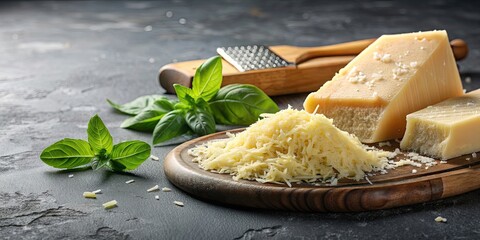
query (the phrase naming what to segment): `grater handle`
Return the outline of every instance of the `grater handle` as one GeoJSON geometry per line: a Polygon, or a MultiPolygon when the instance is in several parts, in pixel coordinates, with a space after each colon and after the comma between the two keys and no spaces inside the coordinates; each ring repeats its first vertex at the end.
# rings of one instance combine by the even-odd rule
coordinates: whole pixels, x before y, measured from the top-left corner
{"type": "MultiPolygon", "coordinates": [[[[303,52],[294,60],[296,65],[315,58],[329,56],[357,55],[377,39],[374,38],[372,39],[368,39],[349,42],[331,45],[325,46],[306,48],[302,48],[303,52]]],[[[454,56],[457,61],[465,58],[468,54],[468,46],[464,40],[460,39],[455,39],[450,42],[453,52],[454,56]]]]}
{"type": "Polygon", "coordinates": [[[337,56],[352,55],[356,55],[363,51],[367,47],[377,39],[373,38],[371,39],[360,40],[343,43],[325,46],[305,48],[303,48],[304,52],[299,55],[295,60],[295,64],[297,65],[311,59],[328,56],[337,56]]]}

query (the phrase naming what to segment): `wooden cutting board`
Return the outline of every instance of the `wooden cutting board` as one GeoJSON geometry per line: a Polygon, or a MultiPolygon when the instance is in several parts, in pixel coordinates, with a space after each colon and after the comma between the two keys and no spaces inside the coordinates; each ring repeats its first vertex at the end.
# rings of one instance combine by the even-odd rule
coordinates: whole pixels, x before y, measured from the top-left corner
{"type": "MultiPolygon", "coordinates": [[[[253,181],[244,180],[234,181],[230,175],[214,173],[200,169],[197,163],[192,162],[192,157],[186,152],[191,148],[206,141],[227,137],[224,131],[188,141],[172,150],[167,156],[164,163],[164,170],[167,177],[175,186],[197,197],[207,201],[255,208],[276,209],[310,212],[342,212],[376,210],[421,203],[453,196],[480,188],[480,153],[478,158],[467,155],[452,159],[446,163],[438,164],[427,169],[410,166],[405,166],[390,170],[387,174],[368,177],[372,184],[366,181],[340,180],[336,186],[329,186],[325,184],[318,186],[306,183],[300,184],[293,184],[291,188],[286,185],[272,184],[264,184],[253,181]],[[416,169],[417,173],[412,173],[412,169],[416,169]]],[[[381,147],[381,149],[392,151],[399,146],[398,142],[392,141],[390,146],[381,147]]],[[[397,160],[407,158],[402,155],[398,155],[397,160]]],[[[240,129],[229,132],[236,132],[244,130],[240,129]]]]}

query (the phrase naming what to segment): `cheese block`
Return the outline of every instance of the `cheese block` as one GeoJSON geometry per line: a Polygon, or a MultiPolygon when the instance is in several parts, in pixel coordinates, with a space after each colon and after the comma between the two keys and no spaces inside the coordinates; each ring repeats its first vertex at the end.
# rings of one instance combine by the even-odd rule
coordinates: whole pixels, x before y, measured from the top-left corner
{"type": "Polygon", "coordinates": [[[304,102],[305,111],[321,113],[334,120],[334,124],[342,130],[355,134],[362,142],[371,143],[403,137],[406,125],[406,115],[451,97],[462,95],[463,89],[454,57],[451,49],[446,31],[430,31],[413,33],[381,36],[334,76],[332,80],[323,85],[318,91],[310,94],[304,102]]]}
{"type": "Polygon", "coordinates": [[[412,150],[427,155],[443,159],[448,159],[474,152],[480,151],[480,89],[459,97],[449,99],[437,104],[407,115],[407,125],[405,135],[401,142],[401,148],[407,150],[412,150]]]}

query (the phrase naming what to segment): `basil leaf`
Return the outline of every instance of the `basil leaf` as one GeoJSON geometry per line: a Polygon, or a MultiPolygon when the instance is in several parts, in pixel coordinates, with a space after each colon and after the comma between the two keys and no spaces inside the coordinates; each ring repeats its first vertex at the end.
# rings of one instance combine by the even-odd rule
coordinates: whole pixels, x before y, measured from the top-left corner
{"type": "Polygon", "coordinates": [[[119,162],[114,161],[110,161],[109,160],[108,165],[112,170],[117,171],[124,171],[126,168],[126,166],[125,166],[119,162]]]}
{"type": "Polygon", "coordinates": [[[214,118],[213,118],[212,114],[205,109],[199,108],[198,107],[190,110],[186,112],[185,118],[186,122],[192,131],[197,134],[201,136],[209,134],[215,132],[215,127],[216,127],[214,118]]]}
{"type": "Polygon", "coordinates": [[[213,98],[215,94],[219,91],[222,81],[222,61],[220,56],[216,56],[208,59],[196,70],[194,78],[192,82],[192,89],[194,94],[193,96],[195,99],[202,98],[206,101],[208,101],[213,98]]]}
{"type": "Polygon", "coordinates": [[[95,154],[99,154],[103,149],[105,149],[107,154],[111,152],[113,147],[113,139],[108,130],[99,116],[95,114],[90,120],[88,124],[87,132],[88,136],[88,141],[92,149],[94,150],[95,154]]]}
{"type": "Polygon", "coordinates": [[[108,165],[109,159],[110,158],[98,157],[94,157],[92,161],[91,162],[91,166],[93,170],[97,170],[102,168],[108,165]]]}
{"type": "Polygon", "coordinates": [[[163,99],[167,99],[166,97],[159,95],[146,95],[148,96],[143,96],[136,99],[128,103],[122,105],[114,103],[114,102],[108,99],[107,100],[107,101],[112,107],[121,112],[127,114],[131,115],[135,115],[139,114],[142,110],[152,105],[156,100],[163,99]]]}
{"type": "Polygon", "coordinates": [[[153,145],[158,144],[176,137],[188,132],[189,128],[184,118],[184,114],[183,110],[174,110],[168,113],[159,121],[154,130],[153,135],[153,145]]]}
{"type": "Polygon", "coordinates": [[[95,157],[95,155],[88,142],[78,139],[72,139],[66,138],[55,143],[44,149],[39,158],[46,164],[56,168],[70,169],[82,166],[89,164],[91,160],[95,157]]]}
{"type": "Polygon", "coordinates": [[[189,109],[191,108],[190,104],[185,103],[181,102],[180,102],[174,105],[174,107],[175,110],[184,110],[189,109]]]}
{"type": "Polygon", "coordinates": [[[190,130],[185,133],[176,137],[174,137],[170,139],[157,144],[154,145],[156,146],[164,146],[175,145],[180,144],[195,138],[199,136],[195,134],[190,130]]]}
{"type": "Polygon", "coordinates": [[[177,102],[178,101],[169,100],[165,98],[161,98],[163,99],[158,99],[148,108],[146,109],[152,109],[167,112],[173,110],[174,106],[177,102]]]}
{"type": "Polygon", "coordinates": [[[134,140],[136,141],[129,141],[120,143],[115,145],[112,150],[110,162],[112,169],[117,170],[132,170],[136,168],[140,165],[150,156],[151,150],[150,145],[142,141],[134,140]]]}
{"type": "Polygon", "coordinates": [[[150,132],[152,132],[157,124],[160,120],[166,113],[161,111],[153,110],[144,110],[139,114],[134,117],[129,118],[124,121],[121,125],[120,127],[125,128],[131,129],[139,131],[150,132]]]}
{"type": "Polygon", "coordinates": [[[156,101],[155,101],[153,105],[144,110],[134,117],[128,119],[123,122],[120,127],[125,128],[133,129],[134,130],[152,132],[159,121],[165,114],[174,109],[173,103],[166,99],[161,99],[156,101]]]}
{"type": "Polygon", "coordinates": [[[253,85],[241,84],[232,84],[221,88],[217,94],[209,103],[213,113],[213,115],[217,124],[236,125],[248,125],[257,121],[261,113],[276,113],[279,109],[275,102],[262,91],[253,85]]]}
{"type": "Polygon", "coordinates": [[[194,93],[193,93],[192,89],[189,88],[179,84],[175,84],[173,85],[177,96],[180,102],[180,103],[189,104],[189,103],[187,100],[187,96],[193,97],[194,93]]]}

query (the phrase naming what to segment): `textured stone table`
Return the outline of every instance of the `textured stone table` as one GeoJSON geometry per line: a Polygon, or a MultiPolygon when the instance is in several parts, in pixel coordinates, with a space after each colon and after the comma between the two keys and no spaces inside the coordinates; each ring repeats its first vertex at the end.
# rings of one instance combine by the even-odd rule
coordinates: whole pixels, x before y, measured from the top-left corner
{"type": "MultiPolygon", "coordinates": [[[[460,64],[465,90],[480,88],[480,3],[448,1],[413,1],[401,3],[386,1],[367,2],[319,1],[177,1],[153,2],[0,2],[0,238],[5,239],[153,239],[360,239],[480,238],[480,190],[444,200],[390,210],[359,213],[334,213],[316,214],[248,209],[213,204],[199,200],[175,188],[165,178],[162,167],[162,159],[174,146],[153,148],[160,161],[148,161],[135,171],[123,174],[115,174],[104,170],[70,172],[58,171],[43,164],[39,158],[40,150],[63,137],[85,138],[88,119],[97,113],[103,118],[116,141],[135,139],[150,141],[150,135],[118,128],[125,117],[113,111],[105,102],[106,97],[123,103],[139,96],[163,92],[156,80],[159,67],[170,62],[204,58],[214,55],[216,46],[259,43],[270,45],[285,44],[312,46],[373,37],[383,34],[435,29],[447,29],[451,38],[464,38],[470,45],[471,51],[468,59],[460,64]],[[103,192],[96,201],[82,198],[82,192],[101,188],[103,192]],[[146,189],[156,184],[172,188],[172,192],[147,194],[146,189]],[[118,200],[120,207],[107,211],[100,204],[112,199],[118,200]],[[449,219],[446,224],[434,222],[434,218],[440,215],[449,219]],[[173,205],[174,200],[185,202],[184,208],[173,205]],[[124,181],[135,178],[135,183],[127,185],[124,181]],[[156,194],[160,195],[160,200],[153,199],[156,194]]],[[[289,104],[300,108],[305,94],[274,98],[283,107],[289,104]]]]}

